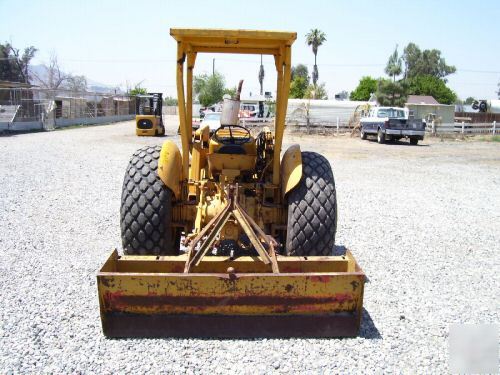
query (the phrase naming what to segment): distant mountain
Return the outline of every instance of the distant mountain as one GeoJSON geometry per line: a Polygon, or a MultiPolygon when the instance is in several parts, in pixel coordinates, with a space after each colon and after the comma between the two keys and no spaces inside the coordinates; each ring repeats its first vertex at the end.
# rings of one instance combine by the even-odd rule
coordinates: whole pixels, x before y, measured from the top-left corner
{"type": "MultiPolygon", "coordinates": [[[[119,87],[115,87],[95,81],[87,77],[87,89],[89,92],[104,93],[115,93],[115,89],[117,94],[122,94],[123,92],[119,87]]],[[[29,70],[32,78],[31,83],[37,86],[38,81],[32,77],[35,75],[39,76],[43,80],[47,80],[47,71],[43,65],[30,65],[29,70]]]]}

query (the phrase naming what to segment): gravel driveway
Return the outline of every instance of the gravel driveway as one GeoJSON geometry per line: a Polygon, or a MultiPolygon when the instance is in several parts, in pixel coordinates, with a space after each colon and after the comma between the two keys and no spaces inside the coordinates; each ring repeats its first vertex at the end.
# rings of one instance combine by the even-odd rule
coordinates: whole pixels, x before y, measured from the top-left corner
{"type": "Polygon", "coordinates": [[[338,373],[366,372],[443,373],[448,371],[448,331],[450,323],[498,323],[500,229],[500,144],[478,142],[424,142],[415,148],[404,143],[382,145],[357,139],[291,135],[286,142],[302,142],[302,149],[323,152],[332,163],[338,188],[339,216],[337,244],[350,247],[369,278],[365,291],[363,322],[360,337],[352,339],[228,340],[170,339],[105,339],[101,332],[96,285],[96,272],[114,247],[120,248],[119,211],[122,179],[130,154],[142,145],[160,143],[165,139],[180,141],[169,126],[166,139],[135,137],[133,121],[114,125],[0,137],[0,373],[107,373],[126,372],[227,373],[317,372],[338,373]]]}

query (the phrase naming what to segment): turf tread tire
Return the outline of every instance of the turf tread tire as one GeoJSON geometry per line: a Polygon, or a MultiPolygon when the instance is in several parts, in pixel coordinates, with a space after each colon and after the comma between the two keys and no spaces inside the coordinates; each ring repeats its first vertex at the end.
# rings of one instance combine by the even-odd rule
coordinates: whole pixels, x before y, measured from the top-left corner
{"type": "Polygon", "coordinates": [[[287,227],[286,250],[287,255],[304,256],[325,255],[331,255],[334,248],[335,237],[337,222],[337,208],[335,184],[332,169],[327,159],[323,156],[314,152],[302,152],[303,175],[299,184],[288,195],[288,222],[287,227]]]}
{"type": "Polygon", "coordinates": [[[120,216],[121,220],[121,234],[123,247],[125,254],[134,255],[174,255],[178,254],[178,249],[172,241],[171,219],[172,207],[172,193],[163,183],[157,174],[158,164],[161,148],[160,146],[146,146],[136,151],[130,160],[125,174],[122,191],[120,216]]]}

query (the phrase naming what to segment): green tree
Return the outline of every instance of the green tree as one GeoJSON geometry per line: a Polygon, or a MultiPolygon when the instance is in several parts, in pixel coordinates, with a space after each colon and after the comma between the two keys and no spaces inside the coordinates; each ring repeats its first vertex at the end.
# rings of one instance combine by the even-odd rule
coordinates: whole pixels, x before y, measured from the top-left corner
{"type": "Polygon", "coordinates": [[[292,67],[291,70],[291,78],[292,82],[296,77],[303,77],[306,81],[308,85],[310,81],[308,69],[306,65],[302,64],[298,64],[298,65],[292,67]]]}
{"type": "Polygon", "coordinates": [[[389,79],[379,79],[377,85],[377,90],[376,95],[378,103],[383,106],[395,106],[402,107],[406,103],[407,95],[407,85],[403,82],[392,81],[389,79]]]}
{"type": "Polygon", "coordinates": [[[164,104],[167,106],[176,106],[178,105],[178,101],[177,98],[174,98],[170,96],[166,96],[164,100],[164,104]]]}
{"type": "Polygon", "coordinates": [[[304,98],[307,89],[309,85],[306,79],[302,76],[296,76],[290,85],[290,90],[289,97],[299,99],[304,98]]]}
{"type": "Polygon", "coordinates": [[[471,105],[476,99],[472,97],[467,97],[465,101],[464,100],[464,104],[469,105],[471,105]]]}
{"type": "Polygon", "coordinates": [[[309,33],[306,36],[306,41],[307,45],[312,47],[312,49],[314,56],[314,66],[312,76],[313,83],[316,87],[317,82],[319,78],[319,75],[317,67],[317,55],[318,49],[326,40],[326,34],[318,29],[311,29],[309,33]]]}
{"type": "MultiPolygon", "coordinates": [[[[408,80],[408,93],[415,95],[429,95],[434,97],[439,103],[444,104],[452,104],[456,102],[457,97],[455,93],[449,88],[445,84],[444,80],[431,75],[419,75],[408,80]]],[[[472,97],[467,99],[473,99],[472,97]]]]}
{"type": "Polygon", "coordinates": [[[386,74],[393,78],[393,82],[397,81],[396,80],[396,77],[400,75],[402,72],[402,60],[400,56],[399,58],[398,51],[398,47],[396,44],[396,47],[392,55],[390,56],[386,66],[385,69],[386,74]]]}
{"type": "Polygon", "coordinates": [[[10,43],[7,42],[0,45],[0,80],[12,81],[13,82],[30,83],[30,78],[29,66],[30,62],[38,50],[32,46],[25,48],[22,54],[19,49],[14,48],[10,43]]]}
{"type": "Polygon", "coordinates": [[[350,100],[363,101],[368,101],[372,93],[373,95],[377,90],[377,80],[373,78],[368,76],[363,76],[360,80],[358,85],[355,90],[351,92],[350,96],[350,100]]]}
{"type": "Polygon", "coordinates": [[[148,93],[146,88],[141,87],[140,84],[137,84],[133,89],[129,90],[128,94],[132,96],[139,95],[144,95],[148,93]]]}
{"type": "Polygon", "coordinates": [[[211,75],[203,74],[195,76],[193,84],[193,88],[194,92],[198,97],[199,102],[204,106],[209,106],[218,102],[222,100],[224,95],[227,94],[233,97],[236,92],[236,88],[225,88],[225,80],[224,76],[217,72],[211,75]]]}
{"type": "Polygon", "coordinates": [[[302,64],[297,65],[292,67],[291,72],[291,80],[289,98],[295,98],[299,99],[304,98],[307,89],[310,84],[308,69],[306,65],[302,64]]]}
{"type": "Polygon", "coordinates": [[[396,81],[396,77],[402,73],[402,60],[398,53],[398,48],[397,45],[394,51],[389,58],[386,66],[385,71],[392,79],[392,81],[385,79],[379,79],[377,86],[377,101],[382,105],[403,106],[406,101],[407,95],[407,85],[401,81],[396,81]]]}
{"type": "Polygon", "coordinates": [[[226,88],[225,87],[223,96],[228,95],[232,98],[234,98],[236,95],[237,91],[237,87],[233,87],[231,88],[226,88]]]}
{"type": "Polygon", "coordinates": [[[310,99],[316,99],[327,100],[328,98],[327,92],[326,90],[325,83],[320,83],[322,84],[316,85],[312,84],[307,87],[304,97],[310,99]]]}
{"type": "Polygon", "coordinates": [[[421,51],[417,45],[413,43],[409,43],[404,49],[402,57],[405,65],[405,70],[404,74],[405,78],[411,78],[423,75],[430,75],[442,79],[446,82],[445,77],[456,72],[456,67],[451,65],[447,65],[445,59],[441,55],[441,51],[434,49],[421,51]]]}

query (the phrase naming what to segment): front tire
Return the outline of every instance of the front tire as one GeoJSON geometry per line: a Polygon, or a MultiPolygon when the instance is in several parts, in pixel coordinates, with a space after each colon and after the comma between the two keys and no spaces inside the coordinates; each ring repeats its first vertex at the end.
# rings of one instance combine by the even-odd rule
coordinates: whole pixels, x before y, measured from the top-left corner
{"type": "Polygon", "coordinates": [[[120,215],[121,219],[121,234],[123,247],[125,254],[136,255],[177,255],[179,251],[179,244],[180,232],[171,227],[172,207],[172,192],[163,183],[157,175],[158,161],[160,154],[161,146],[147,147],[138,150],[133,154],[126,171],[123,184],[120,215]]]}
{"type": "Polygon", "coordinates": [[[288,195],[288,219],[286,241],[286,254],[296,256],[331,255],[334,247],[337,219],[337,208],[335,184],[331,167],[327,159],[322,155],[312,152],[302,152],[303,174],[301,181],[288,195]]]}
{"type": "Polygon", "coordinates": [[[362,140],[366,140],[367,139],[367,135],[366,134],[363,130],[362,128],[360,131],[360,137],[362,140]]]}
{"type": "Polygon", "coordinates": [[[410,138],[410,144],[413,145],[417,145],[419,140],[416,138],[410,138]]]}

